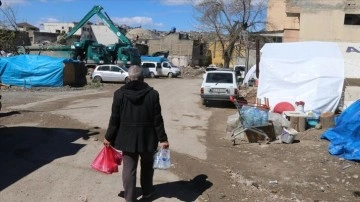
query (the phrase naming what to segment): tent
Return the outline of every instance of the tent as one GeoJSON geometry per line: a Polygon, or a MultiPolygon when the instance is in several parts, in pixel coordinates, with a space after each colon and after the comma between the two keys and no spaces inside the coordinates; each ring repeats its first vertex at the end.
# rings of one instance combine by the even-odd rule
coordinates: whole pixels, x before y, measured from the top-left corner
{"type": "Polygon", "coordinates": [[[337,43],[327,42],[295,42],[293,43],[273,43],[265,44],[261,50],[260,71],[258,88],[257,93],[257,98],[269,98],[270,107],[274,107],[278,103],[283,101],[295,104],[299,100],[305,102],[304,111],[317,110],[321,112],[326,111],[335,111],[339,103],[341,97],[344,80],[344,59],[337,43]]]}
{"type": "Polygon", "coordinates": [[[243,82],[244,85],[249,83],[250,80],[254,78],[255,79],[257,79],[256,74],[256,65],[253,65],[248,71],[245,76],[243,82]]]}

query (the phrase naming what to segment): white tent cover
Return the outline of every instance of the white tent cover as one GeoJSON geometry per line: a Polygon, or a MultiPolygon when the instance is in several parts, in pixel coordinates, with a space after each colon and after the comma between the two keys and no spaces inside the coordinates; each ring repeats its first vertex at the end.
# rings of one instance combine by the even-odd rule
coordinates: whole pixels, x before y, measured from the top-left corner
{"type": "Polygon", "coordinates": [[[265,44],[261,51],[259,83],[257,93],[257,98],[269,98],[270,109],[274,108],[277,103],[285,101],[291,103],[295,106],[296,101],[305,101],[304,111],[315,110],[319,110],[320,112],[335,111],[340,100],[344,81],[344,59],[338,44],[330,42],[294,42],[292,43],[273,43],[265,44]]]}

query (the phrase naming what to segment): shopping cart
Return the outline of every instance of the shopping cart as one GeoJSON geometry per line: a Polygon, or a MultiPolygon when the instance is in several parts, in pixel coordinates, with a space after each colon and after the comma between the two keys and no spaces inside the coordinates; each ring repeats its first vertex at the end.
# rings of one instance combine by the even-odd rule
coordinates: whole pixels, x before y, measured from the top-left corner
{"type": "Polygon", "coordinates": [[[265,101],[265,105],[260,104],[262,103],[251,104],[247,103],[248,102],[242,100],[238,100],[231,96],[230,97],[230,101],[233,102],[237,109],[239,114],[239,121],[240,119],[238,126],[232,131],[231,140],[234,146],[236,143],[236,139],[243,136],[242,135],[243,133],[247,131],[251,131],[262,136],[264,136],[264,140],[268,143],[271,139],[269,137],[263,130],[259,129],[259,128],[271,125],[268,120],[268,111],[269,113],[268,101],[265,101]]]}

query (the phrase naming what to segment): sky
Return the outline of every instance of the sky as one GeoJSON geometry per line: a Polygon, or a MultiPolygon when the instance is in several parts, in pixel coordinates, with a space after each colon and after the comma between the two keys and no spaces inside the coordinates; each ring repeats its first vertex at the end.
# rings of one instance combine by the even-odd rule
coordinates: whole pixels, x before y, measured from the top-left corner
{"type": "MultiPolygon", "coordinates": [[[[41,23],[48,22],[79,22],[95,5],[99,5],[103,7],[103,12],[106,12],[114,22],[120,25],[124,24],[132,27],[136,27],[140,26],[146,29],[164,31],[168,31],[175,27],[177,31],[196,31],[196,25],[197,23],[194,17],[194,10],[191,4],[191,0],[0,0],[2,3],[2,7],[6,6],[10,6],[14,11],[17,23],[26,22],[32,25],[40,27],[41,23]]],[[[96,15],[89,20],[94,23],[101,21],[96,15]]]]}

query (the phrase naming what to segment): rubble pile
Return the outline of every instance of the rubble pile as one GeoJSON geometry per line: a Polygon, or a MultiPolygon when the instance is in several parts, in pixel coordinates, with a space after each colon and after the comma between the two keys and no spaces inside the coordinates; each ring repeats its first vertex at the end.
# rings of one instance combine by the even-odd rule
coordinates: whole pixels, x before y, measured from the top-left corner
{"type": "Polygon", "coordinates": [[[205,69],[201,67],[197,67],[187,66],[188,67],[183,67],[182,70],[182,77],[196,77],[201,76],[205,73],[205,69]]]}

